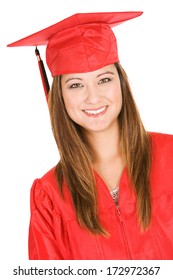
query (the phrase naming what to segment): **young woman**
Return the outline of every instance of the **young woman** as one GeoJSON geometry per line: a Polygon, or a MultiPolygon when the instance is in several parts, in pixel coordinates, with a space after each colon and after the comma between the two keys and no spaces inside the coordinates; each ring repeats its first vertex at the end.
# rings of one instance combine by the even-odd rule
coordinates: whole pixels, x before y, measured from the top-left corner
{"type": "Polygon", "coordinates": [[[115,37],[109,25],[116,24],[137,16],[142,13],[99,13],[99,19],[97,18],[98,14],[84,14],[71,17],[62,22],[58,23],[58,31],[55,32],[55,26],[25,38],[22,44],[33,38],[38,41],[38,36],[49,33],[49,37],[47,49],[47,62],[53,76],[53,83],[48,98],[48,102],[53,132],[59,150],[60,158],[59,163],[40,179],[35,180],[31,190],[31,214],[29,234],[29,259],[60,259],[64,260],[101,259],[173,259],[173,136],[155,133],[148,133],[144,128],[131,91],[127,76],[119,62],[115,37]],[[55,35],[50,36],[52,29],[55,35]],[[81,57],[81,50],[85,51],[81,57]]]}

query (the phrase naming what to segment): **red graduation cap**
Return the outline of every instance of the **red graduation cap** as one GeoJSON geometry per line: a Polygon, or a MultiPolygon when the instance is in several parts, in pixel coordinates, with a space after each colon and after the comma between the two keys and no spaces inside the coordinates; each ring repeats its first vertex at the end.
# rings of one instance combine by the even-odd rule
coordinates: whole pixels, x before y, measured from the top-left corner
{"type": "MultiPolygon", "coordinates": [[[[46,52],[46,61],[51,73],[53,77],[59,75],[71,73],[80,73],[93,71],[108,65],[119,61],[116,38],[111,28],[133,18],[140,16],[143,12],[138,12],[110,12],[88,13],[83,13],[75,14],[49,27],[8,45],[8,47],[23,46],[32,46],[47,45],[46,52]]],[[[36,51],[38,58],[40,58],[38,51],[36,51]]],[[[42,75],[42,79],[44,79],[44,75],[42,75]]]]}

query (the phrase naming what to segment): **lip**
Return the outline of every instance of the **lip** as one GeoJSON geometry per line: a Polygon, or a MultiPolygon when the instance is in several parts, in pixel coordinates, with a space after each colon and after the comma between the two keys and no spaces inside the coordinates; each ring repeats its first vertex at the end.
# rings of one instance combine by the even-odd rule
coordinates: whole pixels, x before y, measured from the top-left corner
{"type": "Polygon", "coordinates": [[[104,106],[100,107],[96,109],[87,109],[81,111],[85,112],[83,113],[89,117],[91,117],[96,118],[101,116],[105,114],[108,108],[108,106],[104,106]]]}

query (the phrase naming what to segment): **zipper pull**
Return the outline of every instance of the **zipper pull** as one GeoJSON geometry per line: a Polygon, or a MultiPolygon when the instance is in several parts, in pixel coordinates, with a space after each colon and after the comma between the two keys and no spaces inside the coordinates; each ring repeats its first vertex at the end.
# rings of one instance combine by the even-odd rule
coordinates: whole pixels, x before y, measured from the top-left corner
{"type": "Polygon", "coordinates": [[[117,212],[120,217],[121,213],[119,206],[117,204],[117,212]]]}
{"type": "Polygon", "coordinates": [[[121,213],[120,207],[117,205],[117,212],[120,223],[123,225],[123,223],[121,213]]]}

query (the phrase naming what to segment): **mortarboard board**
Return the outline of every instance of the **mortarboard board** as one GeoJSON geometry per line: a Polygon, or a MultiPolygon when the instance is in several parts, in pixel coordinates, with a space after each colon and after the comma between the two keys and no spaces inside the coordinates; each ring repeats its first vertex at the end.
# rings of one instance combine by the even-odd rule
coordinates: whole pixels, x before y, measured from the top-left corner
{"type": "MultiPolygon", "coordinates": [[[[93,71],[108,65],[119,61],[116,38],[111,28],[133,18],[140,16],[143,12],[101,12],[97,13],[83,13],[75,14],[51,26],[33,34],[8,45],[8,47],[25,46],[32,46],[47,45],[46,52],[46,62],[53,77],[59,75],[71,73],[80,73],[93,71]]],[[[39,56],[38,49],[35,53],[39,56]]]]}

